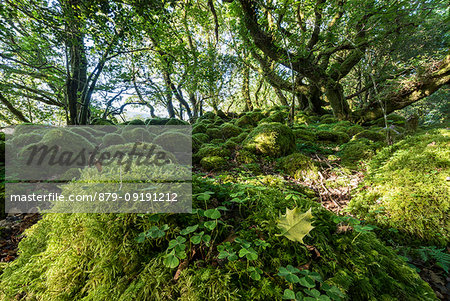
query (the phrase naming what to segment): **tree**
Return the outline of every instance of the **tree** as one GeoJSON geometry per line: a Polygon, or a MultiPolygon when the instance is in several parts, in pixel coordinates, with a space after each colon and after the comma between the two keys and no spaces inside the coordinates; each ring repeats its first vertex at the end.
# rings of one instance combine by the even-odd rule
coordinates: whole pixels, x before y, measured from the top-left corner
{"type": "MultiPolygon", "coordinates": [[[[380,100],[373,97],[364,108],[353,112],[345,94],[345,80],[358,66],[363,65],[366,54],[371,51],[375,51],[394,40],[403,39],[408,33],[419,28],[425,31],[429,30],[423,22],[433,14],[437,14],[443,23],[445,5],[443,1],[412,2],[408,1],[328,1],[324,0],[284,1],[281,5],[269,0],[259,2],[247,0],[239,0],[239,5],[232,2],[236,15],[241,22],[243,41],[248,44],[263,73],[273,85],[303,97],[309,101],[300,105],[308,105],[316,112],[320,112],[324,104],[321,100],[321,95],[339,119],[358,119],[366,121],[378,118],[383,114],[373,109],[380,100]],[[294,79],[292,85],[272,70],[273,63],[278,68],[290,70],[294,79]]],[[[448,83],[444,71],[436,73],[432,76],[436,81],[436,89],[448,83]]],[[[393,103],[394,96],[382,101],[390,103],[386,107],[385,114],[401,107],[393,103]]],[[[402,73],[396,70],[390,74],[384,74],[385,80],[402,73]]],[[[422,97],[409,97],[408,102],[414,102],[422,97]]],[[[445,70],[445,60],[440,65],[445,70]]]]}

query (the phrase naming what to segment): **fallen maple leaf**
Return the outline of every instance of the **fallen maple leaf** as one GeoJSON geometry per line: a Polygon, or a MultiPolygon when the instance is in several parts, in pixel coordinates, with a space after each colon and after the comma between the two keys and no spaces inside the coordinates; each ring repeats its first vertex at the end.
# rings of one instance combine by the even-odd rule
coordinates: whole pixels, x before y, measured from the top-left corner
{"type": "Polygon", "coordinates": [[[296,207],[292,210],[286,209],[286,214],[281,216],[278,222],[278,226],[282,231],[282,233],[277,235],[278,236],[282,235],[293,241],[297,241],[303,244],[303,238],[314,228],[312,225],[312,220],[313,216],[311,212],[311,207],[306,213],[301,213],[300,209],[296,207]]]}

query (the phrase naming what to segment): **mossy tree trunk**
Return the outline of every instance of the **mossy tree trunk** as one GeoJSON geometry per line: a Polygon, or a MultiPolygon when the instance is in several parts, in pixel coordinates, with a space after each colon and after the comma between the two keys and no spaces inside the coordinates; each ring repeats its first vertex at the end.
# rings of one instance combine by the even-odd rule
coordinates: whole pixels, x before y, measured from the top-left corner
{"type": "Polygon", "coordinates": [[[432,94],[442,87],[442,86],[450,84],[450,53],[439,63],[436,70],[421,76],[412,82],[403,87],[399,87],[392,92],[381,99],[372,102],[367,106],[353,113],[352,119],[359,123],[364,123],[375,120],[383,116],[384,113],[389,114],[412,104],[432,94]]]}

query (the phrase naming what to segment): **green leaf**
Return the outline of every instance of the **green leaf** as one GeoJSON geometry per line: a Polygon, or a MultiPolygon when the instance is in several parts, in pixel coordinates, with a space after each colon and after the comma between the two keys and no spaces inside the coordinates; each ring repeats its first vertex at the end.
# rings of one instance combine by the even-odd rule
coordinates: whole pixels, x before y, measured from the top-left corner
{"type": "Polygon", "coordinates": [[[285,289],[283,296],[283,299],[295,300],[296,298],[294,291],[293,291],[289,289],[285,289]]]}
{"type": "Polygon", "coordinates": [[[291,210],[286,209],[286,214],[281,216],[278,222],[278,226],[282,231],[282,233],[277,235],[278,236],[282,235],[293,241],[303,243],[303,238],[314,228],[312,225],[312,220],[313,216],[311,212],[311,207],[306,213],[301,213],[299,208],[297,207],[291,210]]]}
{"type": "Polygon", "coordinates": [[[141,232],[143,233],[140,233],[136,239],[136,240],[138,243],[142,243],[144,242],[146,237],[145,232],[141,232]]]}
{"type": "Polygon", "coordinates": [[[216,226],[216,222],[214,221],[208,221],[204,223],[204,225],[208,230],[212,231],[216,226]]]}
{"type": "Polygon", "coordinates": [[[189,226],[181,231],[180,232],[181,235],[186,235],[191,233],[197,230],[198,226],[199,225],[195,225],[193,226],[189,226]]]}
{"type": "Polygon", "coordinates": [[[194,235],[196,236],[192,236],[190,239],[191,243],[195,245],[200,244],[201,240],[202,240],[202,236],[200,235],[194,235]]]}
{"type": "Polygon", "coordinates": [[[298,283],[308,288],[314,288],[315,286],[315,281],[311,278],[308,276],[307,276],[300,278],[300,279],[298,283]]]}
{"type": "Polygon", "coordinates": [[[170,268],[174,268],[178,266],[179,264],[179,260],[171,251],[171,253],[167,255],[167,256],[164,260],[164,265],[170,268]]]}
{"type": "Polygon", "coordinates": [[[219,219],[221,216],[221,214],[219,210],[215,209],[209,209],[204,212],[204,214],[205,216],[212,219],[219,219]]]}

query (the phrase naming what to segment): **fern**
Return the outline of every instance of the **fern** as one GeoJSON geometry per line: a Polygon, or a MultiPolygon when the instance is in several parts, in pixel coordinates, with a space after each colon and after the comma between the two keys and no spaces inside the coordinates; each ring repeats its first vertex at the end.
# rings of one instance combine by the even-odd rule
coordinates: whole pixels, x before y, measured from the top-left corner
{"type": "Polygon", "coordinates": [[[431,247],[422,247],[418,249],[418,251],[423,261],[428,261],[430,258],[436,261],[436,265],[440,266],[448,275],[450,268],[450,254],[446,253],[444,249],[439,249],[434,246],[429,246],[431,247]]]}

